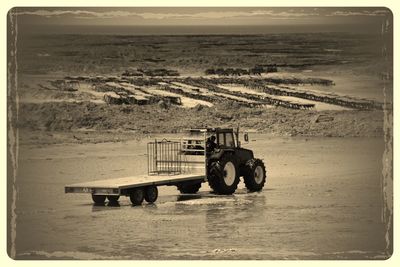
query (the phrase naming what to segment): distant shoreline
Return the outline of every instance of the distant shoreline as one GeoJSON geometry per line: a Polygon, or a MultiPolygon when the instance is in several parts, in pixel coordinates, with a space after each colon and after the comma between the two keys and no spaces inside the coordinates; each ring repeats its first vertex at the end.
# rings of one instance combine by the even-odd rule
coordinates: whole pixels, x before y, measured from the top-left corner
{"type": "Polygon", "coordinates": [[[138,36],[161,35],[165,36],[188,35],[257,35],[280,34],[302,34],[307,33],[318,34],[329,34],[329,33],[373,35],[380,34],[381,29],[380,25],[372,24],[337,24],[315,25],[303,24],[305,25],[230,25],[226,26],[216,25],[172,25],[154,26],[150,25],[138,26],[132,26],[88,25],[65,25],[19,24],[19,35],[28,34],[28,35],[55,34],[75,34],[79,35],[83,34],[92,35],[125,35],[138,36]]]}

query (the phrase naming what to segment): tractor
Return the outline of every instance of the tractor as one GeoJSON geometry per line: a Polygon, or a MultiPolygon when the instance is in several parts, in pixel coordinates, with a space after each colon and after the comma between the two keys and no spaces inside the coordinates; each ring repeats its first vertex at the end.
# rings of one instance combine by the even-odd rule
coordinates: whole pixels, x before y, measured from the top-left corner
{"type": "MultiPolygon", "coordinates": [[[[204,129],[190,129],[189,132],[193,134],[204,132],[207,140],[199,144],[192,144],[193,151],[204,151],[205,154],[206,178],[212,190],[217,194],[228,195],[233,194],[236,190],[242,176],[246,187],[250,192],[261,191],[266,181],[266,169],[262,160],[254,157],[253,151],[243,148],[239,139],[239,128],[235,131],[231,128],[206,128],[204,129]],[[205,147],[201,146],[205,143],[205,147]]],[[[182,193],[195,193],[201,188],[201,182],[194,182],[177,183],[178,190],[182,193]]],[[[248,134],[244,133],[244,140],[248,143],[248,134]]]]}

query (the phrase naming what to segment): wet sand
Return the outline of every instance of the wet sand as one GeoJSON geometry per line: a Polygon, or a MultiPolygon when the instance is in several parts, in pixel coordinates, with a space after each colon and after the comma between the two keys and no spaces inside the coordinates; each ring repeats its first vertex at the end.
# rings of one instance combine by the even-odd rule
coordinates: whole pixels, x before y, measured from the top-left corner
{"type": "Polygon", "coordinates": [[[383,202],[381,190],[383,138],[273,138],[259,134],[251,134],[249,144],[244,146],[254,150],[256,157],[262,158],[267,165],[268,177],[266,186],[261,193],[247,193],[242,182],[234,196],[218,196],[211,194],[208,186],[204,183],[198,195],[180,195],[175,187],[161,187],[159,198],[155,204],[132,207],[128,198],[122,197],[118,206],[94,206],[88,194],[64,194],[64,185],[77,182],[133,175],[146,172],[146,139],[119,143],[54,145],[40,147],[20,146],[17,182],[17,222],[16,253],[18,259],[382,259],[387,258],[385,251],[385,227],[381,220],[383,202]]]}

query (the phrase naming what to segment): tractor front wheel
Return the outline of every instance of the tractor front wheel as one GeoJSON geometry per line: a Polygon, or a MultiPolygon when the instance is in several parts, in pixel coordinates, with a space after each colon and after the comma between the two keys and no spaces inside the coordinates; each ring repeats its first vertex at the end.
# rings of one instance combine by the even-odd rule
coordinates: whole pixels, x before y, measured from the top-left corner
{"type": "Polygon", "coordinates": [[[223,156],[219,160],[211,162],[210,165],[208,181],[210,186],[214,192],[218,194],[229,195],[234,193],[240,180],[239,179],[239,173],[236,161],[232,155],[227,154],[223,156]]]}
{"type": "Polygon", "coordinates": [[[244,182],[247,189],[252,192],[263,190],[262,189],[266,181],[266,171],[264,163],[259,159],[252,159],[247,162],[246,162],[244,174],[244,182]]]}

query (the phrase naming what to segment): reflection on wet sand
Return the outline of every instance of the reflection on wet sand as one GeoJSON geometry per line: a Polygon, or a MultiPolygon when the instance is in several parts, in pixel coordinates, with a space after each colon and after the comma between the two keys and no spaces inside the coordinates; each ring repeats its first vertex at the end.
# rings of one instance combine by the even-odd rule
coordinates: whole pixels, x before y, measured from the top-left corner
{"type": "MultiPolygon", "coordinates": [[[[124,151],[140,151],[140,144],[134,142],[126,144],[111,155],[109,145],[51,147],[31,151],[38,159],[21,160],[18,185],[20,197],[17,204],[17,259],[56,259],[65,258],[86,259],[307,259],[352,259],[385,258],[385,229],[381,219],[382,208],[380,191],[383,141],[379,139],[357,139],[343,138],[317,139],[269,138],[261,136],[251,148],[269,164],[268,184],[260,193],[248,193],[242,181],[234,195],[226,196],[213,194],[207,184],[203,184],[198,194],[180,194],[175,187],[161,187],[157,203],[132,206],[128,197],[121,197],[116,206],[107,202],[103,205],[93,205],[89,194],[59,194],[65,184],[70,183],[71,177],[78,177],[83,181],[104,175],[110,178],[114,174],[112,170],[132,165],[132,154],[120,155],[124,151]],[[67,155],[74,155],[91,150],[93,156],[83,158],[61,157],[67,155]],[[59,158],[53,161],[43,160],[50,152],[59,158]],[[104,163],[97,158],[104,155],[104,163]]],[[[139,163],[121,175],[134,174],[139,163]]]]}

